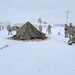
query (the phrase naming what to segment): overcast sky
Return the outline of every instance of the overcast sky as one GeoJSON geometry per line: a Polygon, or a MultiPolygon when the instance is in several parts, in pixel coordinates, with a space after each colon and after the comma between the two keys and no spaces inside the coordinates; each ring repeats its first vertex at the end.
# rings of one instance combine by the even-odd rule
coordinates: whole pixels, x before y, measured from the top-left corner
{"type": "Polygon", "coordinates": [[[67,21],[74,23],[75,25],[75,8],[74,10],[75,4],[75,0],[0,0],[0,22],[5,21],[11,21],[12,23],[16,23],[16,22],[20,23],[24,22],[23,23],[27,21],[33,21],[34,18],[34,22],[36,22],[38,18],[42,18],[43,21],[48,21],[46,22],[51,23],[58,24],[56,23],[63,24],[66,22],[66,11],[70,11],[69,16],[69,20],[67,21]]]}

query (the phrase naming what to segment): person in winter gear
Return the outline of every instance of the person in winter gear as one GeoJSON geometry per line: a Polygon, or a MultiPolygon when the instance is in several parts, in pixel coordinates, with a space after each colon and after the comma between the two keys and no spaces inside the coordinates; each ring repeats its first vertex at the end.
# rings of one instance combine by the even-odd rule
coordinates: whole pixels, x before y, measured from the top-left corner
{"type": "Polygon", "coordinates": [[[11,34],[12,36],[12,28],[9,24],[7,27],[8,33],[9,36],[11,34]]]}
{"type": "Polygon", "coordinates": [[[75,28],[74,26],[74,30],[73,35],[71,40],[73,44],[74,42],[75,44],[75,28]]]}
{"type": "Polygon", "coordinates": [[[1,25],[0,27],[0,32],[1,30],[1,25]]]}
{"type": "Polygon", "coordinates": [[[39,31],[42,32],[42,26],[40,24],[39,29],[39,31]]]}
{"type": "Polygon", "coordinates": [[[68,28],[69,40],[70,42],[72,38],[72,37],[74,33],[74,28],[72,24],[73,23],[70,23],[68,28]]]}
{"type": "Polygon", "coordinates": [[[65,38],[68,38],[68,25],[66,23],[64,28],[65,32],[65,38]]]}
{"type": "Polygon", "coordinates": [[[2,30],[4,30],[4,26],[2,24],[2,30]]]}
{"type": "Polygon", "coordinates": [[[47,30],[49,35],[50,33],[51,35],[51,25],[48,25],[47,30]]]}

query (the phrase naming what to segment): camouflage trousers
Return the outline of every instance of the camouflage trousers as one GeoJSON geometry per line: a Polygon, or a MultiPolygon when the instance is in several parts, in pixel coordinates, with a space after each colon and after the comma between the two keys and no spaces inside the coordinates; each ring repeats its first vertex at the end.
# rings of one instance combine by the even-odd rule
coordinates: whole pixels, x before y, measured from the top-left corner
{"type": "Polygon", "coordinates": [[[71,39],[72,43],[75,43],[75,34],[74,34],[71,39]]]}
{"type": "Polygon", "coordinates": [[[12,31],[10,30],[8,30],[8,35],[12,35],[12,31]]]}
{"type": "Polygon", "coordinates": [[[65,38],[68,38],[68,32],[69,31],[65,30],[65,38]]]}
{"type": "Polygon", "coordinates": [[[69,41],[72,41],[73,34],[70,34],[69,32],[69,41]]]}
{"type": "Polygon", "coordinates": [[[48,30],[48,34],[51,34],[51,30],[48,30]]]}

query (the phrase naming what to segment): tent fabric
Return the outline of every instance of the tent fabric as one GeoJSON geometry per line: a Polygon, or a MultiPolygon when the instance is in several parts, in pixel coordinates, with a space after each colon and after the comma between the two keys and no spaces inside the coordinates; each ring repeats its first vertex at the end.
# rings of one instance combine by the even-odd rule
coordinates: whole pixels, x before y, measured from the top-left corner
{"type": "Polygon", "coordinates": [[[45,39],[46,38],[45,34],[41,32],[36,28],[29,22],[25,23],[22,27],[18,29],[16,35],[15,35],[11,38],[18,40],[24,40],[37,39],[45,39]]]}

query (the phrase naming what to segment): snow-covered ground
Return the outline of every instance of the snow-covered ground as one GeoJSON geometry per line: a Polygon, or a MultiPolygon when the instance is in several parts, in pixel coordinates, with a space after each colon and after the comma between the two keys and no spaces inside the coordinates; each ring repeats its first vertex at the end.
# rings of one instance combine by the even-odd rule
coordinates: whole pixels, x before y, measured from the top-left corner
{"type": "MultiPolygon", "coordinates": [[[[71,45],[67,45],[68,38],[64,38],[64,31],[63,27],[54,27],[56,28],[52,28],[52,34],[48,35],[46,31],[46,28],[43,29],[43,32],[47,34],[48,38],[47,40],[41,41],[24,41],[10,40],[6,38],[9,37],[11,37],[11,36],[8,36],[7,31],[5,30],[0,31],[0,48],[6,44],[6,42],[9,46],[9,47],[2,49],[0,49],[0,75],[75,75],[75,44],[71,45]],[[58,33],[61,29],[61,33],[59,36],[58,33]]],[[[15,34],[15,33],[14,31],[12,36],[15,34]]]]}

